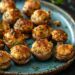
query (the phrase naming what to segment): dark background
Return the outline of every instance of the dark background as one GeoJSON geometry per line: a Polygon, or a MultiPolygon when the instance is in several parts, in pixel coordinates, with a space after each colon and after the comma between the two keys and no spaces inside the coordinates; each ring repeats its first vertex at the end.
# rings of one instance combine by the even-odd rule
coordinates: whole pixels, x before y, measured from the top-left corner
{"type": "MultiPolygon", "coordinates": [[[[64,10],[72,16],[75,21],[75,0],[63,0],[65,1],[61,4],[55,4],[64,10]]],[[[75,60],[68,68],[56,74],[57,75],[75,75],[75,60]]],[[[49,2],[51,1],[47,0],[45,0],[49,2]]],[[[48,73],[47,75],[49,75],[48,73]]],[[[57,0],[55,0],[55,1],[56,1],[57,0]]]]}

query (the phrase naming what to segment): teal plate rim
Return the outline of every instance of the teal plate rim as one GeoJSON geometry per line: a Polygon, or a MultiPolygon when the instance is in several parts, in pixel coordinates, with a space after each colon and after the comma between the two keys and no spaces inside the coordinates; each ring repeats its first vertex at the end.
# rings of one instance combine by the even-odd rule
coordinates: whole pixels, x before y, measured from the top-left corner
{"type": "MultiPolygon", "coordinates": [[[[59,71],[66,69],[75,59],[75,57],[73,58],[64,64],[64,65],[57,68],[53,70],[49,70],[42,72],[44,71],[33,73],[28,73],[16,72],[12,73],[14,72],[8,72],[0,71],[0,74],[3,75],[1,74],[14,75],[35,75],[44,74],[48,73],[53,74],[59,71]]],[[[75,34],[75,29],[74,31],[75,27],[75,22],[71,16],[66,12],[62,9],[57,6],[52,4],[45,1],[42,1],[40,2],[46,5],[51,6],[58,10],[58,11],[62,13],[66,16],[68,16],[68,18],[67,18],[72,24],[71,23],[72,27],[72,28],[74,32],[73,33],[75,34]]],[[[72,35],[74,37],[73,39],[73,43],[75,46],[75,35],[72,35]]]]}

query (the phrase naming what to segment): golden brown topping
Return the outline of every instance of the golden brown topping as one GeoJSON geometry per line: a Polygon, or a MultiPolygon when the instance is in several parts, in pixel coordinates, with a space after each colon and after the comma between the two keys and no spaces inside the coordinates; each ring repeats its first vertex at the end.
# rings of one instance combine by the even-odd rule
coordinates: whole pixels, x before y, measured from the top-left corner
{"type": "Polygon", "coordinates": [[[29,20],[23,18],[19,18],[21,19],[18,19],[14,26],[15,31],[16,29],[22,31],[20,32],[28,33],[32,31],[33,27],[33,23],[29,20]]]}
{"type": "Polygon", "coordinates": [[[0,50],[0,66],[2,64],[10,61],[10,55],[5,51],[0,50]]]}
{"type": "Polygon", "coordinates": [[[24,34],[21,34],[21,32],[17,30],[15,30],[17,31],[11,30],[4,33],[4,42],[9,46],[7,47],[11,47],[17,44],[25,43],[24,42],[24,38],[25,40],[24,34]]]}
{"type": "Polygon", "coordinates": [[[41,60],[45,60],[49,59],[52,53],[52,50],[53,46],[52,42],[50,42],[46,39],[39,39],[41,40],[36,40],[33,44],[31,50],[32,54],[34,54],[37,58],[41,60]]]}
{"type": "Polygon", "coordinates": [[[27,0],[24,5],[23,7],[23,11],[27,16],[31,16],[34,11],[40,8],[40,0],[27,0]]]}
{"type": "Polygon", "coordinates": [[[56,58],[59,60],[68,60],[72,58],[74,54],[74,50],[73,45],[69,44],[60,44],[62,45],[57,45],[56,50],[56,58]]]}
{"type": "Polygon", "coordinates": [[[11,48],[11,55],[13,60],[18,64],[23,64],[27,63],[27,60],[30,59],[31,54],[30,53],[30,49],[25,45],[17,45],[11,48]]]}
{"type": "Polygon", "coordinates": [[[51,14],[47,11],[41,9],[34,11],[34,12],[31,17],[31,21],[35,24],[37,25],[42,24],[46,24],[51,20],[50,15],[51,14]]]}
{"type": "Polygon", "coordinates": [[[51,33],[53,29],[50,27],[46,25],[40,25],[36,27],[35,27],[32,32],[32,34],[33,38],[38,39],[43,38],[47,38],[51,36],[51,33]]]}
{"type": "Polygon", "coordinates": [[[14,0],[7,0],[9,1],[5,0],[2,0],[0,4],[0,11],[3,13],[8,10],[13,9],[15,9],[16,8],[14,0]]]}
{"type": "Polygon", "coordinates": [[[53,24],[56,26],[60,26],[61,24],[61,22],[57,20],[58,21],[54,21],[53,24]]]}
{"type": "Polygon", "coordinates": [[[5,21],[9,23],[10,24],[14,23],[17,19],[21,17],[21,14],[19,10],[17,9],[11,9],[7,11],[3,14],[3,21],[5,21]]]}
{"type": "Polygon", "coordinates": [[[57,29],[58,30],[54,30],[52,33],[52,39],[54,39],[56,41],[63,42],[67,40],[67,35],[63,30],[57,29]]]}

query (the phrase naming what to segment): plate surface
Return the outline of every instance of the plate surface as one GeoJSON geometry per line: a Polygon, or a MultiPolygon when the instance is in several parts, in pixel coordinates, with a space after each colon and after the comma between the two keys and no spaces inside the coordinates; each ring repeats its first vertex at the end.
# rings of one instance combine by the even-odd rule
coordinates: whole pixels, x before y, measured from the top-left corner
{"type": "MultiPolygon", "coordinates": [[[[49,73],[62,69],[60,68],[65,68],[65,67],[70,65],[70,64],[74,59],[71,60],[67,62],[61,62],[57,61],[54,59],[53,58],[48,60],[49,61],[41,62],[39,61],[33,58],[32,58],[30,62],[28,64],[21,66],[15,65],[12,61],[12,67],[11,65],[10,69],[3,71],[1,71],[1,73],[14,74],[12,73],[17,74],[26,74],[30,75],[37,74],[41,74],[51,72],[49,73]]],[[[59,27],[57,28],[62,29],[68,34],[68,39],[67,43],[71,43],[71,44],[75,45],[75,24],[73,19],[64,11],[58,7],[52,4],[42,1],[41,4],[42,9],[44,9],[48,11],[51,11],[51,15],[53,20],[57,20],[61,21],[62,25],[59,27]]],[[[17,0],[16,3],[17,7],[21,10],[24,4],[24,1],[26,0],[17,0]]],[[[34,41],[32,39],[29,39],[25,41],[29,44],[29,47],[31,47],[31,45],[34,41]]],[[[54,25],[53,28],[56,28],[54,25]]]]}

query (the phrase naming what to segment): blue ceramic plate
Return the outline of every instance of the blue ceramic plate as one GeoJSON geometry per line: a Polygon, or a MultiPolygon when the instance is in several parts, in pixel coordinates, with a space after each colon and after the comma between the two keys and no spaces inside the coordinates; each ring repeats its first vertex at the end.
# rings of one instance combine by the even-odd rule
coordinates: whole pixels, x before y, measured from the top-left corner
{"type": "MultiPolygon", "coordinates": [[[[1,73],[10,74],[8,75],[13,74],[27,74],[28,75],[39,74],[50,73],[48,72],[52,73],[56,71],[62,70],[63,69],[70,65],[71,63],[74,59],[74,58],[70,60],[67,62],[61,62],[57,61],[54,59],[49,59],[48,61],[42,62],[39,61],[33,58],[32,58],[30,62],[28,64],[21,66],[19,66],[15,65],[12,61],[12,67],[11,65],[10,69],[3,71],[0,72],[1,73]]],[[[50,10],[51,11],[51,15],[53,20],[57,20],[61,21],[62,24],[61,27],[57,27],[64,30],[68,35],[68,39],[67,43],[71,43],[71,44],[75,45],[75,23],[73,19],[64,11],[58,7],[50,3],[49,3],[42,1],[41,0],[41,5],[42,9],[44,9],[48,11],[50,10]]],[[[21,10],[24,4],[24,1],[26,0],[17,0],[16,3],[17,7],[21,10]]],[[[31,45],[34,41],[32,39],[29,39],[25,41],[29,44],[29,47],[31,47],[31,45]]],[[[55,26],[54,28],[56,28],[55,26]]]]}

